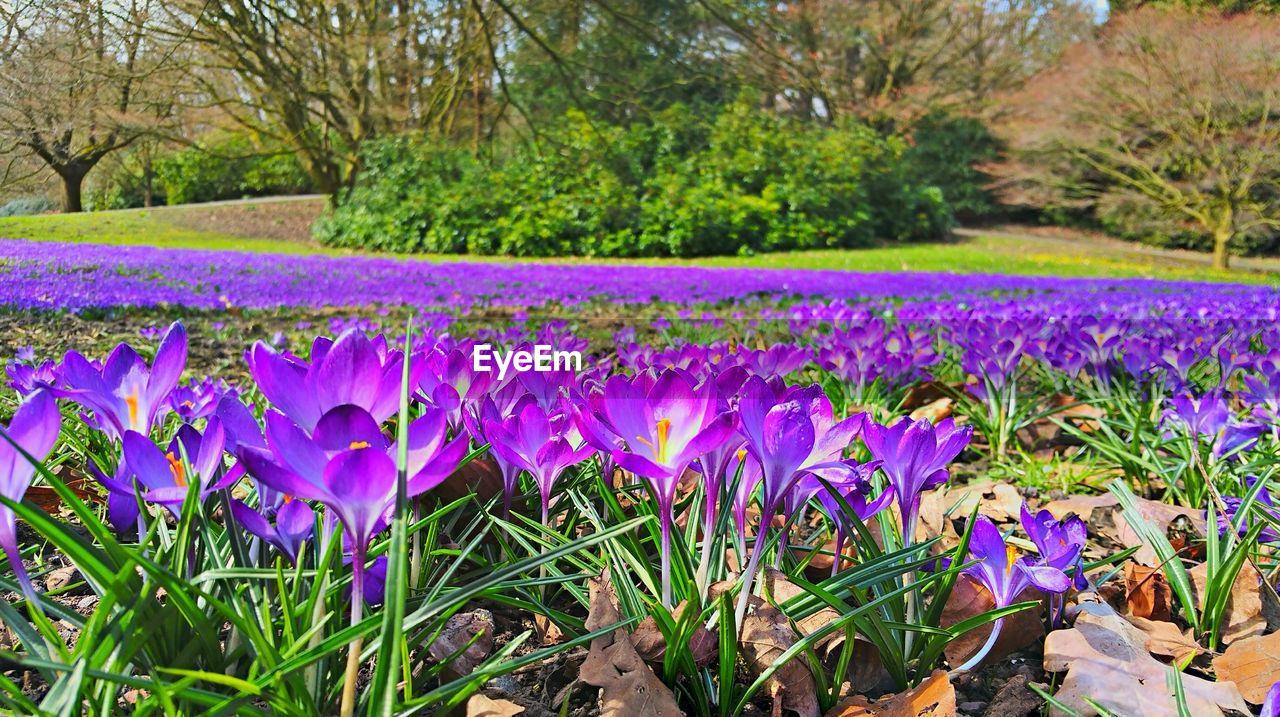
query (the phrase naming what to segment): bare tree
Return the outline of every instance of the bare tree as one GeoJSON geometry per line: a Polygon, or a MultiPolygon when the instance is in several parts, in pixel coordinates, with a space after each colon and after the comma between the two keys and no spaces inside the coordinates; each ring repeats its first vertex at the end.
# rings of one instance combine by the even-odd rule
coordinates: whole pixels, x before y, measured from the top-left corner
{"type": "Polygon", "coordinates": [[[1280,227],[1280,19],[1274,16],[1222,15],[1182,10],[1147,8],[1115,18],[1097,39],[1072,48],[1059,67],[1037,78],[1009,101],[1015,112],[1001,130],[1015,152],[1015,160],[996,169],[1010,198],[1023,191],[1036,192],[1035,200],[1084,205],[1120,191],[1144,198],[1166,216],[1213,237],[1213,266],[1226,269],[1232,241],[1258,229],[1280,227]]]}
{"type": "Polygon", "coordinates": [[[901,120],[938,107],[959,107],[970,113],[989,110],[996,93],[1014,88],[1056,60],[1066,46],[1092,29],[1092,16],[1087,4],[1074,0],[789,0],[785,2],[732,3],[721,0],[700,0],[744,39],[741,57],[750,83],[767,89],[766,104],[781,105],[802,116],[829,117],[845,114],[901,120]]]}
{"type": "Polygon", "coordinates": [[[371,138],[411,129],[441,136],[458,131],[456,123],[464,108],[484,112],[482,93],[488,92],[484,0],[180,0],[170,4],[169,33],[197,44],[202,49],[202,68],[191,76],[205,102],[220,107],[242,126],[293,147],[314,183],[334,201],[353,184],[360,167],[360,150],[371,138]]]}
{"type": "Polygon", "coordinates": [[[156,43],[150,27],[155,0],[28,0],[0,17],[0,155],[8,156],[9,168],[28,165],[33,157],[59,177],[63,187],[65,212],[82,210],[81,189],[85,176],[108,154],[124,148],[157,129],[159,121],[168,116],[174,98],[162,81],[169,49],[156,43]]]}

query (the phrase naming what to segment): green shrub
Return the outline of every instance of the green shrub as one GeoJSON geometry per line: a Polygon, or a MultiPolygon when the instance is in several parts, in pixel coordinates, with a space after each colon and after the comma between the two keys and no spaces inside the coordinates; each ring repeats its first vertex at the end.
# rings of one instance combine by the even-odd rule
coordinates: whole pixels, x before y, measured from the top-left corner
{"type": "Polygon", "coordinates": [[[59,204],[49,197],[42,195],[19,197],[0,205],[0,217],[9,217],[41,214],[58,208],[59,204]]]}
{"type": "Polygon", "coordinates": [[[315,233],[326,244],[400,252],[460,252],[530,256],[694,256],[794,249],[865,246],[877,241],[909,241],[936,237],[951,226],[951,213],[937,188],[918,184],[904,159],[905,143],[856,124],[827,128],[797,123],[741,105],[731,105],[709,120],[680,106],[667,109],[652,122],[623,127],[594,122],[574,111],[535,145],[514,144],[483,160],[432,142],[403,137],[377,143],[364,155],[365,172],[343,205],[317,222],[315,233]]]}
{"type": "Polygon", "coordinates": [[[241,197],[300,193],[311,190],[311,183],[293,152],[274,146],[259,146],[243,133],[208,137],[197,147],[188,147],[161,156],[154,161],[154,169],[158,187],[169,205],[243,198],[241,197]]]}
{"type": "Polygon", "coordinates": [[[937,187],[956,214],[967,219],[986,218],[998,213],[1001,209],[987,188],[992,178],[978,168],[981,164],[996,161],[1001,155],[1001,145],[984,123],[977,119],[936,111],[926,115],[916,122],[911,131],[911,144],[904,155],[912,174],[917,180],[937,187]]]}

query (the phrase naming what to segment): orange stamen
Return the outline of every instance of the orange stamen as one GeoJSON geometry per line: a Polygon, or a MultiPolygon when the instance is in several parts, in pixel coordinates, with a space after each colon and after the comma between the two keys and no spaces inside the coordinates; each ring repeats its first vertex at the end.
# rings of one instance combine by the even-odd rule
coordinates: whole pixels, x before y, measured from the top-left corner
{"type": "Polygon", "coordinates": [[[165,457],[168,462],[171,473],[177,486],[182,487],[186,487],[187,483],[185,475],[185,471],[181,462],[173,452],[168,452],[165,457]]]}
{"type": "Polygon", "coordinates": [[[366,441],[352,441],[349,445],[349,449],[353,450],[360,449],[369,448],[370,444],[366,441]]]}
{"type": "Polygon", "coordinates": [[[130,394],[124,398],[128,411],[130,426],[136,426],[138,417],[138,406],[139,400],[137,394],[130,394]]]}

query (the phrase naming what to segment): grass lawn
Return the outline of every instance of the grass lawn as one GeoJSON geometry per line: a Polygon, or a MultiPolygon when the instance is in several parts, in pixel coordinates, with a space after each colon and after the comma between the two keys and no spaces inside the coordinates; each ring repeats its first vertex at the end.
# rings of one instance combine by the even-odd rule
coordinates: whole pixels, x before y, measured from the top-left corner
{"type": "MultiPolygon", "coordinates": [[[[992,234],[941,242],[849,250],[817,250],[739,257],[713,257],[687,260],[653,259],[631,260],[643,264],[828,269],[867,271],[930,271],[1046,275],[1139,277],[1280,284],[1280,274],[1239,271],[1223,273],[1171,255],[1153,254],[1119,242],[1052,239],[992,234]]],[[[0,218],[0,237],[37,240],[290,253],[351,254],[353,252],[323,247],[308,239],[308,223],[323,209],[323,199],[298,198],[75,214],[0,218]]],[[[449,255],[421,255],[422,260],[506,261],[510,258],[449,255]]],[[[612,261],[596,259],[558,259],[550,261],[612,261]]]]}

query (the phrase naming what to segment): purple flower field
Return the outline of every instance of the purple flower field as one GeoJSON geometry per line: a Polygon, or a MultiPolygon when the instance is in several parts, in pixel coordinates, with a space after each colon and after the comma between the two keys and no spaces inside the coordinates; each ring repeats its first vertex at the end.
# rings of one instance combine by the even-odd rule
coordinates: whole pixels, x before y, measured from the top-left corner
{"type": "Polygon", "coordinates": [[[835,714],[853,698],[927,691],[940,680],[970,703],[989,703],[1019,665],[1025,681],[1060,684],[1059,697],[1080,708],[1073,685],[1109,678],[1132,688],[1104,698],[1114,714],[1247,712],[1266,699],[1268,684],[1240,683],[1213,655],[1254,648],[1270,628],[1245,605],[1275,598],[1280,522],[1273,500],[1280,459],[1280,291],[1270,287],[1148,281],[536,263],[452,263],[0,241],[0,299],[12,316],[64,335],[9,359],[0,460],[0,543],[9,569],[0,575],[0,706],[33,715],[59,700],[106,715],[141,709],[214,714],[406,714],[489,700],[529,709],[597,714],[643,690],[660,714],[835,714]],[[1124,624],[1132,660],[1117,667],[1081,651],[1091,628],[1124,624]],[[108,350],[76,337],[98,317],[151,323],[108,350]],[[1170,668],[1141,636],[1172,631],[1186,644],[1170,668]],[[582,359],[573,365],[538,366],[538,346],[582,359]],[[1185,687],[1125,696],[1169,672],[1185,687]],[[219,361],[194,361],[193,346],[220,346],[219,361]],[[605,325],[586,320],[600,306],[612,309],[605,325]],[[1148,596],[1137,574],[1164,587],[1148,596]]]}
{"type": "Polygon", "coordinates": [[[966,297],[1001,291],[1081,295],[1091,303],[1098,292],[1124,312],[1149,302],[1156,311],[1167,305],[1193,312],[1188,301],[1214,313],[1219,302],[1273,305],[1280,292],[1270,288],[1142,280],[1053,278],[915,273],[855,273],[835,271],[639,266],[580,263],[509,263],[435,262],[382,258],[307,256],[46,242],[0,238],[0,303],[19,308],[62,309],[168,305],[203,309],[403,305],[438,311],[445,308],[465,309],[474,305],[537,306],[552,302],[568,306],[594,300],[626,304],[661,302],[682,305],[767,298],[816,297],[845,301],[888,298],[966,297]]]}

